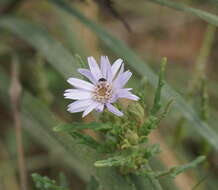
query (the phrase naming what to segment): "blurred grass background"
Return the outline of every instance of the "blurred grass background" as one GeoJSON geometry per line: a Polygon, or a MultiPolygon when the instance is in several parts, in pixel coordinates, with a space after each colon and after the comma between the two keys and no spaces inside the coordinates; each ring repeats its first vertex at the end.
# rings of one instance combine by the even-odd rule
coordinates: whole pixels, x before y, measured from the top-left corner
{"type": "Polygon", "coordinates": [[[53,132],[51,128],[61,121],[80,121],[80,114],[68,114],[65,107],[69,102],[63,99],[63,92],[68,86],[65,79],[70,76],[77,76],[76,69],[80,66],[74,55],[78,54],[85,58],[91,54],[97,58],[101,55],[108,55],[113,62],[119,55],[126,61],[127,67],[136,72],[128,85],[137,89],[140,80],[144,77],[148,82],[146,88],[146,103],[149,108],[153,96],[156,79],[149,67],[157,73],[161,56],[167,57],[169,62],[166,73],[166,80],[171,87],[165,90],[165,98],[174,95],[174,90],[181,94],[182,99],[176,94],[174,107],[159,129],[151,134],[151,141],[160,143],[163,151],[157,159],[151,162],[153,167],[162,168],[183,163],[201,154],[207,155],[207,160],[204,165],[192,171],[182,174],[174,181],[164,179],[160,180],[163,189],[190,189],[218,190],[218,156],[217,152],[218,130],[217,124],[218,102],[218,67],[216,63],[218,59],[218,41],[216,28],[218,21],[216,14],[218,9],[218,1],[214,0],[205,1],[201,0],[192,0],[172,1],[177,5],[167,3],[171,8],[165,6],[168,1],[154,0],[140,0],[132,1],[118,0],[114,1],[88,0],[67,1],[69,7],[57,0],[46,1],[42,0],[0,0],[0,124],[1,128],[0,137],[0,189],[7,190],[20,190],[20,184],[17,159],[16,137],[14,125],[14,113],[9,91],[12,84],[12,64],[19,66],[19,78],[22,91],[20,98],[19,118],[21,122],[28,180],[28,189],[35,189],[29,174],[36,172],[54,178],[71,189],[85,190],[91,174],[104,175],[91,166],[94,153],[87,154],[86,148],[77,145],[65,136],[53,132]],[[187,6],[181,10],[177,3],[187,6]],[[194,11],[189,7],[196,7],[194,11]],[[199,9],[205,11],[199,13],[199,9]]]}

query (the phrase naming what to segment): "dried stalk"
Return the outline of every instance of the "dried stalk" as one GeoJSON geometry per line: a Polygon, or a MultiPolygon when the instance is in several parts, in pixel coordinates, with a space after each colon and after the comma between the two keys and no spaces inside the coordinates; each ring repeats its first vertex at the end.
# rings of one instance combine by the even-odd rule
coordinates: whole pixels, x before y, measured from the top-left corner
{"type": "Polygon", "coordinates": [[[26,167],[25,162],[23,145],[22,141],[22,137],[21,118],[20,102],[21,90],[22,92],[21,86],[19,80],[19,70],[18,59],[16,55],[14,55],[12,60],[11,83],[10,94],[12,111],[15,129],[16,131],[16,138],[18,161],[18,165],[20,178],[21,188],[23,190],[27,190],[27,180],[26,167]]]}

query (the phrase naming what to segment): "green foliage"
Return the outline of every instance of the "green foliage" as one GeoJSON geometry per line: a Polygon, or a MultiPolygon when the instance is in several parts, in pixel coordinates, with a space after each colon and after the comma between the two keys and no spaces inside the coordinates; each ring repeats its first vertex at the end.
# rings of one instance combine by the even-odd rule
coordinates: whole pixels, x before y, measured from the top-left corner
{"type": "MultiPolygon", "coordinates": [[[[60,43],[55,40],[50,35],[47,31],[35,25],[21,19],[16,18],[12,17],[2,17],[0,20],[0,27],[7,29],[14,33],[26,41],[43,54],[49,63],[56,69],[66,78],[73,75],[76,76],[77,74],[75,71],[78,66],[73,56],[66,49],[62,47],[60,43]],[[71,68],[75,68],[74,70],[71,68]]],[[[79,11],[74,8],[69,6],[65,1],[61,0],[56,1],[54,0],[49,0],[56,4],[58,8],[62,9],[66,11],[80,20],[80,22],[84,24],[96,33],[105,43],[111,50],[119,55],[126,60],[129,65],[135,69],[135,71],[143,77],[146,76],[149,82],[155,87],[157,79],[153,72],[141,59],[121,41],[107,33],[105,30],[85,17],[79,11]]],[[[213,147],[218,148],[218,142],[217,133],[212,129],[208,125],[208,124],[201,120],[198,115],[195,111],[176,91],[166,84],[162,94],[164,99],[171,97],[176,97],[177,100],[173,107],[174,107],[183,114],[185,118],[191,123],[194,130],[203,137],[207,139],[208,141],[213,147]],[[198,130],[200,126],[201,130],[198,130]]]]}
{"type": "Polygon", "coordinates": [[[161,62],[161,66],[159,74],[158,86],[155,94],[154,103],[152,108],[150,112],[151,115],[155,115],[159,110],[161,107],[160,98],[161,100],[161,90],[164,84],[164,82],[163,77],[167,61],[166,57],[165,59],[164,57],[161,62]]]}
{"type": "MultiPolygon", "coordinates": [[[[48,150],[58,155],[57,159],[62,154],[62,164],[64,164],[71,169],[75,171],[81,179],[87,182],[92,174],[101,182],[101,187],[111,187],[111,190],[120,190],[120,188],[128,190],[132,189],[130,185],[125,182],[127,181],[112,168],[108,169],[101,168],[101,170],[99,170],[93,166],[94,161],[99,157],[99,155],[85,146],[82,147],[77,144],[73,138],[68,138],[68,136],[63,136],[57,135],[52,131],[51,126],[54,126],[58,118],[50,111],[49,107],[42,102],[38,99],[31,95],[28,91],[24,91],[21,106],[23,122],[23,126],[26,131],[44,147],[48,150]]],[[[8,102],[8,95],[9,79],[3,69],[0,66],[0,96],[3,101],[5,108],[10,109],[10,105],[8,102]]],[[[137,179],[140,181],[143,179],[137,179]]]]}
{"type": "Polygon", "coordinates": [[[181,173],[189,169],[194,168],[205,160],[206,157],[204,156],[199,156],[199,157],[192,161],[192,162],[185,164],[181,166],[179,166],[173,167],[166,171],[161,172],[157,172],[155,175],[155,177],[160,178],[158,177],[168,176],[172,178],[174,178],[181,173]]]}
{"type": "Polygon", "coordinates": [[[143,124],[141,128],[140,127],[140,132],[145,134],[147,135],[152,131],[150,130],[156,129],[161,120],[166,117],[167,114],[172,103],[173,103],[174,99],[171,99],[167,104],[164,109],[164,110],[161,114],[157,116],[150,114],[143,124]]]}
{"type": "Polygon", "coordinates": [[[141,105],[142,104],[135,102],[137,103],[133,103],[129,105],[128,104],[128,109],[129,113],[134,119],[139,120],[141,121],[139,122],[143,122],[145,116],[144,109],[141,105]]]}
{"type": "Polygon", "coordinates": [[[94,165],[97,167],[107,167],[118,166],[122,166],[129,165],[131,162],[131,157],[121,156],[113,156],[115,157],[111,157],[105,160],[96,161],[94,165]]]}
{"type": "Polygon", "coordinates": [[[84,144],[88,146],[97,150],[102,150],[102,145],[98,143],[95,139],[90,136],[83,133],[78,132],[78,131],[86,129],[91,129],[95,131],[103,131],[111,129],[111,127],[107,124],[98,123],[94,122],[90,122],[92,123],[86,123],[88,124],[82,123],[64,124],[60,124],[52,129],[57,132],[61,132],[60,131],[69,133],[74,139],[76,139],[79,144],[84,144]]]}
{"type": "Polygon", "coordinates": [[[37,189],[42,190],[67,190],[67,189],[58,185],[57,184],[55,180],[52,180],[45,176],[42,176],[36,173],[35,173],[31,175],[33,176],[32,177],[34,182],[37,189]]]}
{"type": "Polygon", "coordinates": [[[130,104],[125,111],[125,116],[122,118],[117,117],[110,113],[106,112],[99,118],[101,123],[94,122],[87,124],[76,123],[70,124],[61,124],[54,128],[55,131],[63,131],[69,134],[81,144],[84,144],[92,148],[102,155],[105,159],[97,160],[94,164],[95,167],[103,168],[106,167],[117,167],[123,175],[135,174],[148,176],[157,177],[167,175],[173,177],[186,170],[194,167],[202,161],[203,157],[199,158],[192,162],[183,166],[171,168],[167,171],[160,172],[160,171],[155,172],[151,170],[147,170],[149,161],[153,157],[161,151],[159,145],[155,144],[149,144],[148,137],[152,130],[157,128],[161,120],[167,115],[169,108],[172,103],[172,98],[164,108],[161,102],[161,92],[164,85],[164,78],[163,78],[166,62],[167,62],[165,57],[161,63],[161,68],[159,74],[159,78],[156,91],[154,97],[154,103],[151,110],[147,110],[139,103],[135,102],[130,104]],[[80,131],[84,129],[96,130],[101,138],[93,139],[94,138],[80,131]],[[146,112],[150,114],[145,118],[146,112]],[[162,114],[158,112],[163,109],[162,114]]]}
{"type": "MultiPolygon", "coordinates": [[[[80,124],[62,124],[55,128],[56,131],[64,131],[71,135],[73,140],[78,143],[87,145],[101,154],[102,158],[98,154],[90,156],[89,160],[94,160],[93,157],[97,159],[103,159],[95,162],[96,167],[119,167],[122,174],[130,174],[146,175],[149,180],[154,172],[149,168],[148,163],[149,159],[156,155],[160,150],[158,145],[149,145],[148,140],[148,136],[152,130],[157,128],[160,122],[167,114],[169,106],[172,102],[171,99],[164,109],[160,101],[161,91],[163,84],[159,74],[159,85],[156,92],[153,109],[149,111],[145,109],[144,104],[133,103],[126,110],[126,116],[122,119],[118,119],[107,113],[100,120],[102,123],[80,124]],[[81,129],[90,129],[96,131],[100,134],[99,138],[95,139],[85,134],[81,133],[81,129]],[[105,125],[102,124],[106,120],[114,121],[105,125]],[[163,112],[159,114],[157,113],[163,108],[163,112]],[[135,119],[130,121],[127,119],[131,117],[135,119]],[[144,114],[148,111],[148,115],[144,114]]],[[[43,54],[50,63],[65,77],[72,75],[73,71],[71,67],[84,64],[81,60],[75,61],[74,57],[48,34],[46,30],[37,30],[41,28],[18,19],[8,18],[1,18],[0,25],[11,30],[29,43],[43,54]]],[[[134,69],[142,76],[147,75],[150,82],[154,85],[157,81],[155,76],[139,58],[119,41],[107,34],[96,25],[90,22],[69,6],[64,8],[70,12],[74,11],[75,15],[84,23],[94,31],[104,40],[106,44],[118,54],[125,58],[134,69]]],[[[51,135],[48,129],[43,129],[44,125],[53,126],[53,122],[49,122],[50,114],[44,116],[44,113],[48,113],[44,106],[36,101],[34,105],[36,109],[43,113],[37,113],[27,105],[35,99],[26,92],[22,103],[23,113],[25,116],[25,126],[31,125],[32,129],[27,129],[35,132],[33,128],[39,128],[37,134],[50,134],[48,139],[52,139],[50,145],[51,149],[57,144],[65,150],[69,152],[69,158],[74,159],[77,155],[73,154],[73,151],[69,151],[69,146],[65,148],[66,142],[56,140],[56,136],[51,135]]],[[[206,123],[202,122],[190,106],[185,101],[179,96],[176,106],[194,125],[197,132],[208,139],[211,144],[217,147],[216,133],[208,127],[206,123]],[[200,125],[202,130],[198,131],[200,125]]],[[[125,184],[125,180],[112,170],[105,170],[101,169],[105,175],[101,175],[95,169],[91,172],[99,177],[102,186],[107,187],[111,184],[111,189],[132,189],[125,184]],[[112,176],[111,181],[106,179],[106,176],[112,176]]],[[[201,162],[195,162],[195,164],[188,164],[185,166],[169,169],[166,173],[171,176],[175,176],[189,168],[195,167],[201,162]]],[[[45,184],[48,184],[43,187],[55,189],[57,187],[56,182],[42,176],[41,187],[45,184]]],[[[173,90],[167,85],[166,90],[163,90],[163,95],[168,99],[174,95],[173,90]]],[[[206,114],[205,107],[207,99],[206,95],[202,97],[202,113],[206,114]]],[[[151,185],[145,185],[140,187],[136,185],[134,189],[144,189],[151,188],[151,185]]],[[[78,151],[78,159],[85,158],[89,150],[84,154],[78,151]]],[[[90,183],[97,188],[95,179],[90,183]]],[[[154,189],[162,189],[157,184],[154,189]]],[[[73,167],[77,168],[75,163],[71,162],[73,167]]],[[[135,178],[134,181],[135,185],[139,178],[135,178]]],[[[60,5],[64,7],[65,4],[61,1],[60,5]]],[[[212,17],[204,17],[206,21],[208,19],[212,17]]],[[[76,147],[73,142],[70,146],[76,147]]],[[[94,164],[91,161],[89,165],[94,164]]]]}
{"type": "MultiPolygon", "coordinates": [[[[48,0],[61,9],[64,10],[77,19],[86,26],[96,33],[97,35],[112,51],[126,60],[128,65],[130,66],[142,77],[146,76],[149,82],[155,87],[157,81],[157,77],[154,73],[132,50],[128,48],[124,42],[112,36],[104,29],[84,16],[83,14],[74,7],[71,6],[63,0],[48,0]]],[[[206,122],[202,121],[195,110],[189,105],[185,99],[178,94],[172,87],[167,84],[163,90],[162,94],[163,98],[168,99],[171,97],[176,97],[176,101],[173,107],[177,109],[176,110],[181,112],[183,116],[187,119],[193,128],[197,133],[203,137],[208,140],[208,141],[214,148],[218,149],[218,135],[206,122]],[[198,129],[201,128],[201,130],[198,129]]],[[[217,21],[217,17],[209,14],[210,23],[214,23],[217,21]]],[[[203,12],[202,15],[207,17],[208,13],[203,12]]]]}
{"type": "Polygon", "coordinates": [[[92,148],[96,149],[98,148],[100,144],[96,141],[90,136],[85,134],[80,133],[80,132],[75,131],[73,132],[69,132],[70,135],[75,139],[76,139],[79,144],[83,144],[91,147],[92,148]]]}

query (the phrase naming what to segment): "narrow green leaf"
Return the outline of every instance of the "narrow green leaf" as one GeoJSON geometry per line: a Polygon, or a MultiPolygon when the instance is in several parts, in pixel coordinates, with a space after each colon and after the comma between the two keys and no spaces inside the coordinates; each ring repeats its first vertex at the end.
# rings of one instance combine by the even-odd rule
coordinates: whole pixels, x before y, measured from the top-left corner
{"type": "Polygon", "coordinates": [[[83,144],[92,148],[96,150],[100,145],[97,141],[90,136],[76,131],[68,133],[80,144],[83,144]]]}
{"type": "Polygon", "coordinates": [[[97,167],[108,167],[117,166],[121,166],[128,165],[128,164],[130,161],[130,157],[119,156],[115,156],[110,158],[109,158],[105,160],[100,160],[95,162],[94,165],[97,167]]]}
{"type": "Polygon", "coordinates": [[[185,164],[181,166],[177,166],[169,169],[168,171],[164,171],[157,174],[156,174],[155,178],[156,177],[159,178],[157,177],[170,176],[172,178],[174,178],[181,173],[186,171],[187,170],[192,169],[196,167],[206,159],[206,157],[204,156],[200,156],[196,158],[196,159],[189,163],[185,164]]]}
{"type": "Polygon", "coordinates": [[[153,106],[150,112],[152,116],[153,115],[156,115],[159,110],[161,107],[161,91],[164,85],[164,78],[163,80],[164,76],[165,68],[167,63],[167,59],[165,58],[163,58],[161,62],[161,67],[159,72],[158,85],[156,90],[155,95],[153,106]]]}
{"type": "Polygon", "coordinates": [[[174,178],[181,173],[187,170],[192,169],[196,167],[206,159],[206,157],[204,156],[200,156],[191,162],[183,165],[184,166],[179,166],[174,168],[172,173],[169,175],[174,178]]]}

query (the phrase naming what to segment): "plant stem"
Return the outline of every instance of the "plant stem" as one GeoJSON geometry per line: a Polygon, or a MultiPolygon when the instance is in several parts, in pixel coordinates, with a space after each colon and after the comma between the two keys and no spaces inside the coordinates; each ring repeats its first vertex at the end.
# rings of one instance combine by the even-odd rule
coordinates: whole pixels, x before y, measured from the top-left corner
{"type": "Polygon", "coordinates": [[[16,55],[13,56],[12,64],[11,83],[10,94],[12,110],[14,123],[16,134],[16,139],[18,158],[18,165],[20,178],[21,188],[23,190],[27,190],[27,178],[25,162],[23,145],[22,142],[22,136],[21,119],[20,104],[21,86],[19,82],[19,76],[18,59],[16,55]]]}

